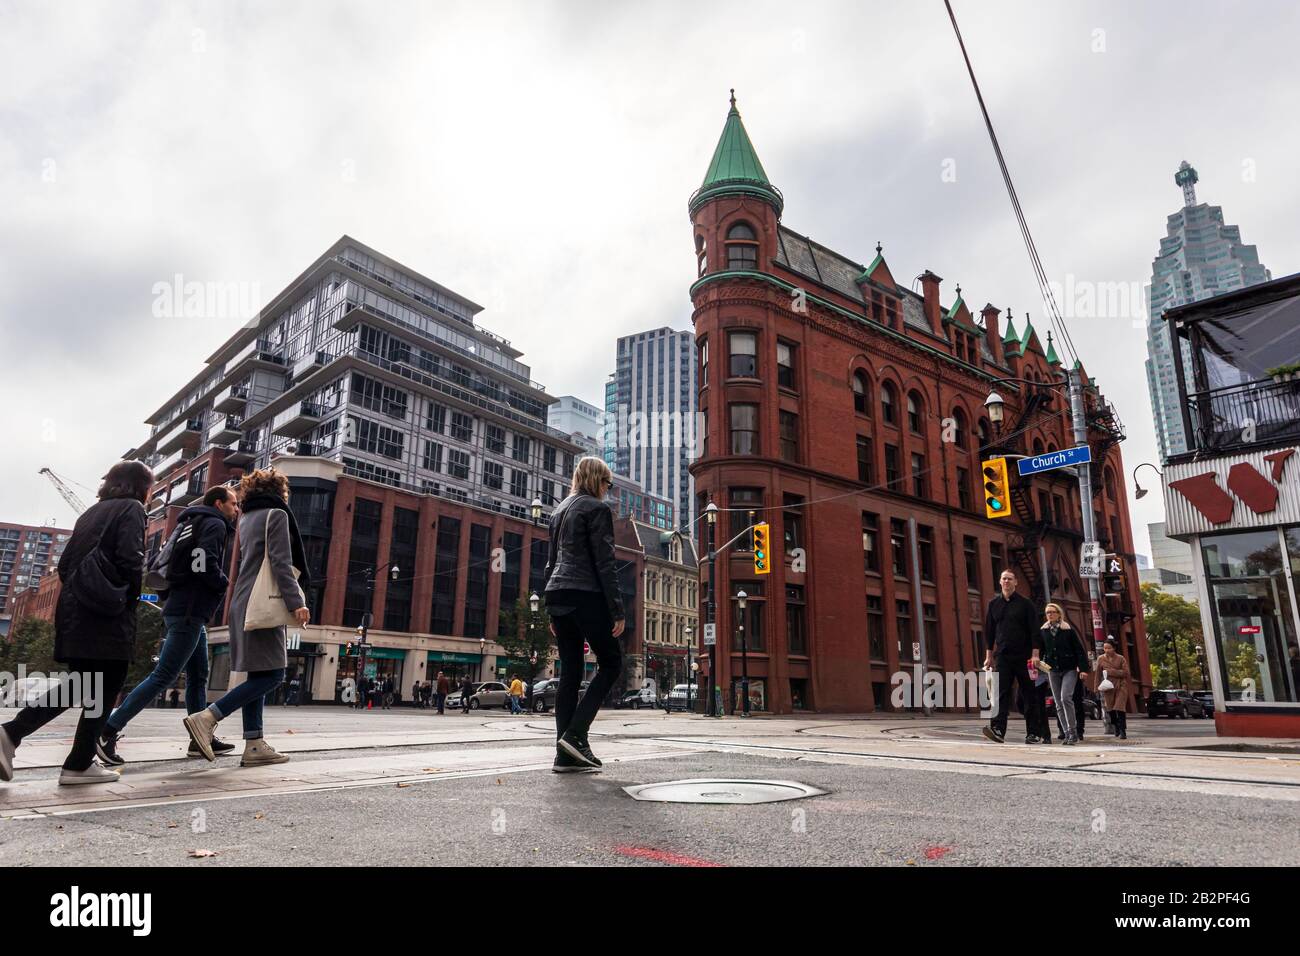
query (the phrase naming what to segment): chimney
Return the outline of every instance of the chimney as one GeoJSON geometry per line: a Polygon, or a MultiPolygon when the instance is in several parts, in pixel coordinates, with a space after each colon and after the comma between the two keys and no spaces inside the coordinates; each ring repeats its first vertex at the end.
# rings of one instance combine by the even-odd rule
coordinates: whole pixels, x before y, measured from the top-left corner
{"type": "Polygon", "coordinates": [[[939,287],[942,279],[927,269],[920,278],[923,292],[924,313],[931,330],[936,336],[943,337],[941,317],[942,312],[939,300],[939,287]]]}
{"type": "Polygon", "coordinates": [[[1002,349],[1002,337],[999,327],[999,318],[1001,310],[995,307],[990,303],[985,305],[981,311],[981,315],[983,319],[986,339],[995,361],[1000,364],[1005,364],[1005,358],[1002,349]]]}

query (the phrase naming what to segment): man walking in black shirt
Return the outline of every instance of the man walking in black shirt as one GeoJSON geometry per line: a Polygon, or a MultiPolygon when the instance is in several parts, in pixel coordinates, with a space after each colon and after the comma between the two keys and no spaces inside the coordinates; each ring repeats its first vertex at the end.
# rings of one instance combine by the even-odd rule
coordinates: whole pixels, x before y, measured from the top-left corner
{"type": "Polygon", "coordinates": [[[1000,577],[1001,593],[992,599],[988,607],[984,630],[987,646],[984,667],[996,672],[998,698],[994,715],[989,726],[983,729],[984,736],[995,742],[1004,742],[1012,698],[1012,683],[1019,683],[1027,729],[1026,744],[1051,743],[1035,733],[1040,726],[1039,697],[1026,666],[1035,648],[1041,649],[1040,622],[1034,604],[1016,591],[1017,577],[1010,569],[1003,571],[1000,577]]]}

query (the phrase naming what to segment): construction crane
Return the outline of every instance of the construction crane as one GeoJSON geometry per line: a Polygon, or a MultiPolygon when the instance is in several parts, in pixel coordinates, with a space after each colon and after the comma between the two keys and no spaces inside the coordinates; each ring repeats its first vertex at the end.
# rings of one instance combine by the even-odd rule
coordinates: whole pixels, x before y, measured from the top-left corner
{"type": "Polygon", "coordinates": [[[46,476],[55,487],[60,495],[74,511],[78,516],[86,510],[86,506],[82,501],[63,479],[47,467],[43,467],[38,473],[46,476]]]}

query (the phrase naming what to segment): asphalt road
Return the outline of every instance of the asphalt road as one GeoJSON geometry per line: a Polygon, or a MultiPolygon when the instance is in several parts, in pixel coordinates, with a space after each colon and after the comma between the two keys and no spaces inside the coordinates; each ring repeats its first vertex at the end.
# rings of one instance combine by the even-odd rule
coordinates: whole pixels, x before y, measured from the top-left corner
{"type": "MultiPolygon", "coordinates": [[[[1036,771],[987,775],[727,753],[699,753],[611,764],[602,775],[557,775],[539,770],[305,793],[270,795],[0,821],[0,865],[444,865],[453,866],[550,865],[914,865],[918,866],[1062,864],[1082,866],[1165,865],[1300,865],[1295,802],[1034,779],[1036,771]],[[827,791],[823,796],[758,806],[671,805],[634,801],[622,791],[624,786],[682,778],[711,776],[797,780],[827,791]],[[190,857],[195,850],[211,851],[214,856],[190,857]]],[[[396,754],[410,748],[335,751],[333,757],[396,754]]],[[[28,771],[29,777],[54,776],[50,769],[28,771]]],[[[131,765],[141,773],[165,765],[131,765]]]]}

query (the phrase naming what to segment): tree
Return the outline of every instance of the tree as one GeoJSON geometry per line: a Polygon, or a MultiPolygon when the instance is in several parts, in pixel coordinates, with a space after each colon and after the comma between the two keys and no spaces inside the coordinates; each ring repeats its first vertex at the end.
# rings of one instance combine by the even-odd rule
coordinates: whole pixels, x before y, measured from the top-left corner
{"type": "Polygon", "coordinates": [[[1155,584],[1145,583],[1140,586],[1145,626],[1149,648],[1149,657],[1152,681],[1155,688],[1176,687],[1195,689],[1205,686],[1200,660],[1196,648],[1203,645],[1200,613],[1197,605],[1162,590],[1155,584]]]}
{"type": "Polygon", "coordinates": [[[8,642],[0,642],[0,669],[16,674],[19,663],[25,665],[28,672],[49,673],[60,668],[53,658],[55,630],[52,622],[36,618],[24,618],[12,628],[8,642]]]}
{"type": "Polygon", "coordinates": [[[553,641],[550,631],[550,616],[543,607],[534,613],[530,610],[527,599],[520,598],[512,605],[500,609],[501,624],[497,641],[505,650],[508,659],[519,662],[525,669],[526,683],[531,684],[536,674],[545,667],[547,662],[553,655],[553,641]],[[534,652],[537,658],[536,664],[531,663],[534,652]]]}

